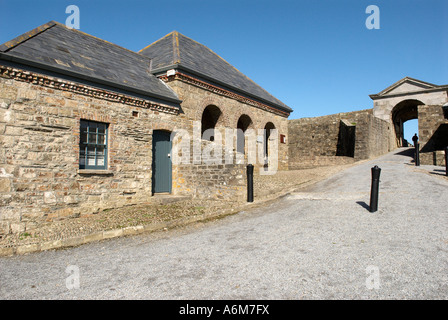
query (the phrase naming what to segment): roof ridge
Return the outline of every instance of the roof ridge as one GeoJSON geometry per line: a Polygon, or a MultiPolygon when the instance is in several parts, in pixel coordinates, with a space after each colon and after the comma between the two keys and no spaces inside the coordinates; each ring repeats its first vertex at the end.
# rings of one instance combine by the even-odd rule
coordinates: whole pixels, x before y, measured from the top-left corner
{"type": "Polygon", "coordinates": [[[6,52],[23,43],[54,27],[55,26],[59,26],[64,28],[69,31],[77,32],[83,35],[90,37],[118,48],[123,49],[132,54],[137,55],[145,59],[150,60],[150,58],[146,56],[142,55],[137,52],[131,50],[116,44],[103,39],[97,37],[74,28],[69,28],[65,25],[56,21],[52,20],[48,22],[21,35],[15,38],[0,45],[0,52],[6,52]]]}
{"type": "Polygon", "coordinates": [[[137,55],[146,59],[150,59],[150,58],[140,54],[137,52],[131,50],[124,47],[108,41],[97,37],[82,31],[78,29],[70,28],[63,24],[58,22],[56,22],[54,23],[62,27],[63,27],[68,30],[71,31],[77,32],[83,35],[93,38],[97,40],[121,49],[123,49],[134,55],[137,55]]]}
{"type": "Polygon", "coordinates": [[[180,55],[179,36],[179,32],[175,31],[172,32],[173,36],[173,64],[178,64],[182,61],[180,59],[180,55]]]}
{"type": "Polygon", "coordinates": [[[4,43],[0,45],[0,52],[6,52],[36,36],[44,32],[58,24],[60,24],[57,22],[52,20],[48,22],[25,33],[20,35],[15,38],[4,43]]]}
{"type": "Polygon", "coordinates": [[[174,32],[178,32],[174,30],[174,31],[171,32],[167,34],[161,38],[157,40],[150,44],[138,51],[137,52],[137,53],[141,53],[143,51],[147,49],[153,45],[168,37],[174,33],[174,32]]]}

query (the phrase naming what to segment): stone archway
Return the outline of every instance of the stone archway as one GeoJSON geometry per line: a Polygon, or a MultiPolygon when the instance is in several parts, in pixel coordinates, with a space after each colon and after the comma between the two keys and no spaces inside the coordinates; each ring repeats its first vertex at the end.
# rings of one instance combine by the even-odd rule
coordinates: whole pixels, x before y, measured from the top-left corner
{"type": "Polygon", "coordinates": [[[269,157],[269,140],[271,136],[271,130],[272,130],[276,129],[275,125],[271,122],[267,122],[264,128],[264,155],[267,157],[269,157]]]}
{"type": "Polygon", "coordinates": [[[407,145],[404,135],[404,122],[414,119],[418,119],[418,105],[424,105],[424,103],[419,100],[413,99],[408,99],[400,102],[394,106],[391,112],[391,119],[392,121],[396,139],[396,147],[403,147],[407,145]]]}
{"type": "Polygon", "coordinates": [[[448,102],[448,85],[437,85],[415,79],[409,77],[405,77],[377,94],[369,95],[374,103],[373,116],[389,123],[392,127],[388,142],[386,141],[392,149],[404,146],[403,127],[403,123],[412,119],[418,119],[418,132],[419,144],[421,149],[420,158],[422,164],[432,164],[441,163],[440,159],[443,151],[439,150],[448,143],[442,137],[448,125],[448,120],[444,116],[442,106],[448,102]]]}
{"type": "Polygon", "coordinates": [[[201,121],[201,137],[205,140],[214,141],[214,131],[218,123],[218,122],[222,116],[222,112],[217,106],[213,105],[208,105],[204,110],[202,114],[201,121]]]}
{"type": "Polygon", "coordinates": [[[239,118],[237,122],[237,145],[236,150],[241,153],[245,153],[245,134],[246,130],[252,127],[253,127],[253,121],[248,115],[244,114],[239,117],[239,118]]]}

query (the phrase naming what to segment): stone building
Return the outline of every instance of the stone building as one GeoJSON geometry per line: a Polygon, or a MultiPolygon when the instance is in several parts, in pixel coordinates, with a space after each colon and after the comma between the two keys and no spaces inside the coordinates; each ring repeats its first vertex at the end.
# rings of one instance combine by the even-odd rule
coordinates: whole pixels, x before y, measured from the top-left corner
{"type": "Polygon", "coordinates": [[[134,52],[52,21],[0,46],[0,235],[32,229],[43,222],[89,214],[103,209],[149,202],[159,193],[234,200],[245,199],[245,167],[248,157],[249,139],[245,132],[255,132],[255,145],[262,151],[255,163],[262,173],[273,165],[272,157],[276,155],[275,164],[280,171],[288,168],[287,119],[292,110],[206,47],[176,32],[171,33],[139,52],[134,52]],[[241,129],[230,131],[237,134],[224,138],[224,129],[241,129]],[[221,161],[217,155],[221,156],[229,161],[221,161]],[[269,151],[275,146],[278,152],[269,151]],[[171,161],[175,157],[183,161],[171,161]]]}

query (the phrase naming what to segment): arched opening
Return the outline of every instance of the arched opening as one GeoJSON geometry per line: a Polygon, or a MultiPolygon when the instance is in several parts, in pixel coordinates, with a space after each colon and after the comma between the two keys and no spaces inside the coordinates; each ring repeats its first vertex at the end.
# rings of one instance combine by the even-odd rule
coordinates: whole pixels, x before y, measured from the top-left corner
{"type": "Polygon", "coordinates": [[[275,125],[271,122],[269,122],[265,125],[264,130],[264,151],[265,157],[268,157],[269,155],[269,139],[271,135],[271,130],[275,129],[275,125]]]}
{"type": "Polygon", "coordinates": [[[201,133],[202,139],[210,141],[214,141],[214,131],[217,124],[222,114],[221,110],[216,106],[212,105],[209,105],[204,109],[201,120],[201,133]]]}
{"type": "MultiPolygon", "coordinates": [[[[407,144],[407,146],[413,146],[413,143],[412,138],[414,134],[418,134],[418,119],[412,119],[403,123],[403,130],[404,144],[408,143],[407,144]]],[[[406,148],[406,145],[402,145],[405,146],[406,148]]]]}
{"type": "Polygon", "coordinates": [[[411,120],[418,119],[418,105],[425,105],[421,101],[413,99],[409,99],[403,101],[399,103],[393,108],[392,113],[392,120],[394,127],[396,139],[396,143],[397,147],[403,147],[408,146],[408,143],[412,143],[412,140],[409,141],[416,132],[418,136],[418,121],[412,121],[408,123],[409,125],[404,125],[407,121],[411,120]]]}
{"type": "Polygon", "coordinates": [[[237,152],[244,153],[245,153],[245,133],[248,128],[252,125],[252,121],[251,118],[247,115],[244,114],[239,117],[237,124],[237,152]]]}

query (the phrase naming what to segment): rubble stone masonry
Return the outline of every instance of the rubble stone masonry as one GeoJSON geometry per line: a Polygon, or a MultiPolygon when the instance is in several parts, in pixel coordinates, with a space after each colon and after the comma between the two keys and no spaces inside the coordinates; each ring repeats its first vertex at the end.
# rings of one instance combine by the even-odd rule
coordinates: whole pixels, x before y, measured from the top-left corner
{"type": "Polygon", "coordinates": [[[389,137],[391,133],[391,125],[386,121],[380,119],[373,116],[371,109],[352,112],[341,113],[319,117],[298,119],[289,121],[289,169],[296,169],[319,166],[350,163],[359,160],[366,159],[384,154],[392,150],[389,141],[389,137]]]}
{"type": "Polygon", "coordinates": [[[448,147],[448,120],[445,116],[441,105],[420,105],[418,108],[418,114],[419,118],[418,123],[420,155],[420,163],[426,165],[432,165],[445,166],[445,154],[444,150],[447,145],[448,147]]]}

